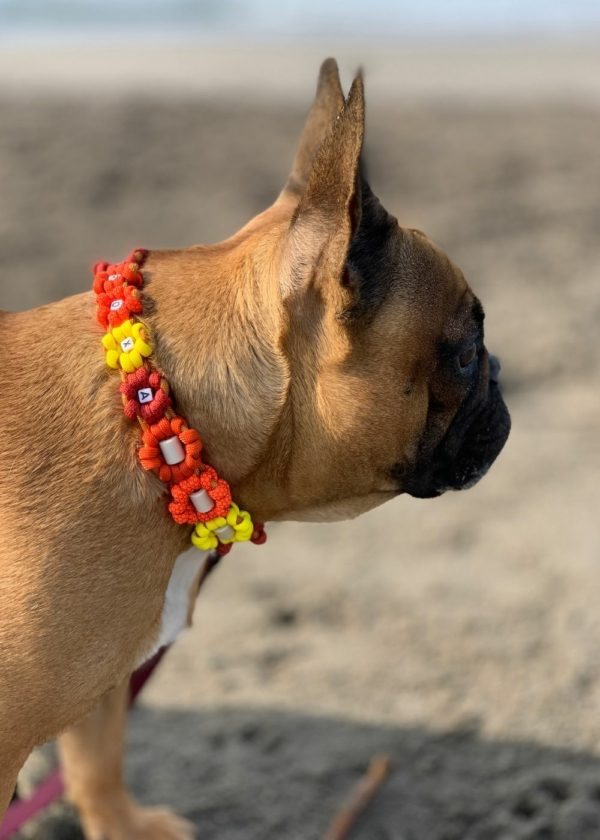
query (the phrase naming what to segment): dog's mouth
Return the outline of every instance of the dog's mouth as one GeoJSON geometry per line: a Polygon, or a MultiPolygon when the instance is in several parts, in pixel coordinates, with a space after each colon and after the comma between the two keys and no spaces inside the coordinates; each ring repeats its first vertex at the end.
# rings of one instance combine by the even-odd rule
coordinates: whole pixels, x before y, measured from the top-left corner
{"type": "Polygon", "coordinates": [[[459,410],[444,437],[429,456],[419,462],[416,468],[401,477],[402,490],[418,498],[434,498],[449,490],[463,490],[474,486],[488,471],[504,447],[510,431],[511,424],[510,415],[501,393],[498,378],[500,367],[498,360],[490,356],[489,383],[485,400],[466,404],[459,410]]]}

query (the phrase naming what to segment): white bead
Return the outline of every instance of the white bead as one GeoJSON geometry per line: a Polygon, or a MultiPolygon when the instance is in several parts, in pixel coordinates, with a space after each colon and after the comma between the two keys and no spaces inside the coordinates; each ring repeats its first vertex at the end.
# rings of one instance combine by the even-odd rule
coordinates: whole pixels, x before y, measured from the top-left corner
{"type": "Polygon", "coordinates": [[[121,299],[116,299],[112,301],[110,305],[110,309],[114,311],[119,310],[123,305],[123,300],[121,299]]]}
{"type": "Polygon", "coordinates": [[[108,280],[110,281],[114,281],[120,278],[121,276],[120,274],[116,273],[108,276],[108,280]]]}
{"type": "Polygon", "coordinates": [[[182,445],[178,437],[174,436],[158,443],[165,461],[169,465],[175,465],[181,463],[185,457],[185,453],[182,445]]]}
{"type": "Polygon", "coordinates": [[[140,404],[145,404],[151,402],[153,398],[153,393],[151,388],[144,388],[137,391],[138,400],[140,404]]]}
{"type": "Polygon", "coordinates": [[[229,540],[233,538],[235,534],[234,529],[228,524],[219,528],[215,529],[214,533],[218,536],[220,540],[229,540]]]}
{"type": "Polygon", "coordinates": [[[190,500],[197,511],[202,513],[206,513],[214,508],[214,503],[205,489],[201,489],[189,495],[190,500]]]}
{"type": "Polygon", "coordinates": [[[128,337],[120,342],[120,346],[123,352],[127,352],[134,348],[134,341],[132,337],[128,337]]]}

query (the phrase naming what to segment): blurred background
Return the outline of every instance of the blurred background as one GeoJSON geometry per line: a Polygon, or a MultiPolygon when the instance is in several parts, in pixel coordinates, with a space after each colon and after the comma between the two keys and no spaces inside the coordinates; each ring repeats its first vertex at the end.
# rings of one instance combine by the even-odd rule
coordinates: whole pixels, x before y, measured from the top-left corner
{"type": "MultiPolygon", "coordinates": [[[[486,307],[487,346],[500,356],[514,431],[495,467],[476,489],[426,502],[403,498],[350,524],[271,526],[267,547],[237,549],[210,582],[197,607],[195,626],[171,651],[132,716],[127,777],[143,802],[168,804],[198,824],[202,840],[318,839],[374,753],[389,752],[394,766],[391,778],[353,833],[355,840],[481,840],[523,838],[600,838],[600,532],[598,521],[600,378],[600,6],[591,0],[364,2],[209,0],[0,0],[0,301],[8,309],[32,307],[89,288],[95,259],[119,260],[134,246],[173,247],[224,239],[275,198],[287,174],[322,58],[337,55],[346,84],[359,63],[365,67],[368,114],[367,155],[372,187],[402,224],[422,228],[458,262],[486,307]]],[[[75,818],[61,805],[27,833],[35,838],[78,838],[75,818]]],[[[30,762],[24,785],[51,759],[45,750],[30,762]]]]}

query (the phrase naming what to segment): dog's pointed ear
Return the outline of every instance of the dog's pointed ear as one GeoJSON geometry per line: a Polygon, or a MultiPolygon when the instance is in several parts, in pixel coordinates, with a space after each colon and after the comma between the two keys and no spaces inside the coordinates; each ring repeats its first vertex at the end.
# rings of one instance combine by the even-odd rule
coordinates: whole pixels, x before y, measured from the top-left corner
{"type": "Polygon", "coordinates": [[[297,200],[305,189],[315,157],[325,137],[338,115],[344,108],[345,103],[336,60],[328,57],[321,65],[314,102],[308,115],[298,145],[291,173],[281,195],[283,199],[293,198],[297,200]]]}
{"type": "Polygon", "coordinates": [[[284,281],[284,296],[305,286],[318,275],[319,283],[334,279],[338,282],[343,276],[349,246],[360,221],[360,159],[364,136],[364,92],[362,74],[358,73],[353,82],[347,100],[326,134],[314,158],[308,177],[307,184],[292,217],[287,237],[289,274],[284,281]]]}

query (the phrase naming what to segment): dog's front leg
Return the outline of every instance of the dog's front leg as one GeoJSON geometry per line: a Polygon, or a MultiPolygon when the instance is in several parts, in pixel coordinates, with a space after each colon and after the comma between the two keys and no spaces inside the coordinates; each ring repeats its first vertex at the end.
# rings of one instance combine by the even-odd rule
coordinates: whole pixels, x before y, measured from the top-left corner
{"type": "Polygon", "coordinates": [[[27,752],[23,753],[20,758],[11,758],[11,753],[7,750],[6,759],[4,755],[0,757],[0,824],[10,803],[16,788],[18,774],[27,757],[27,752]]]}
{"type": "Polygon", "coordinates": [[[194,826],[165,809],[143,808],[132,799],[123,784],[123,744],[128,698],[128,680],[110,692],[86,718],[66,731],[58,740],[68,796],[78,809],[86,837],[90,840],[192,840],[195,836],[194,826]]]}

